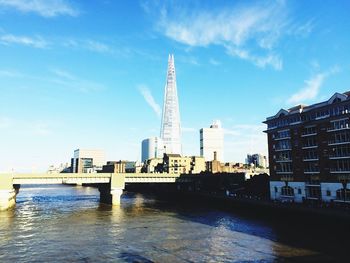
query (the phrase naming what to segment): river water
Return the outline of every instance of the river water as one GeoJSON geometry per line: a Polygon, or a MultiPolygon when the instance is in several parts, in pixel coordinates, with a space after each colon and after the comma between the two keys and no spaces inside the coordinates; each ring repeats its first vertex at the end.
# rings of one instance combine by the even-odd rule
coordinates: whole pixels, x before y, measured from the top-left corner
{"type": "Polygon", "coordinates": [[[297,235],[303,242],[288,242],[288,235],[295,236],[295,231],[291,230],[281,231],[267,222],[248,217],[237,215],[233,212],[225,212],[204,206],[192,205],[174,205],[146,195],[127,193],[123,195],[121,207],[114,207],[99,204],[99,193],[97,189],[89,187],[75,187],[59,185],[51,186],[30,186],[22,187],[18,196],[16,207],[11,210],[0,213],[0,262],[282,262],[296,262],[301,260],[320,261],[334,260],[333,256],[312,246],[308,246],[306,242],[312,242],[312,237],[302,231],[297,235]]]}

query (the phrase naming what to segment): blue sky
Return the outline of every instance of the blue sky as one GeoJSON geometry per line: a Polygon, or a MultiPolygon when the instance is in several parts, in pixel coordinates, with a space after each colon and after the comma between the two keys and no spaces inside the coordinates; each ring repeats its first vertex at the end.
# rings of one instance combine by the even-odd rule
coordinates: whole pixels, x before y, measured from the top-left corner
{"type": "Polygon", "coordinates": [[[261,122],[268,116],[274,115],[280,108],[288,108],[299,103],[310,104],[329,98],[333,93],[350,90],[350,26],[350,1],[286,1],[123,1],[17,0],[0,0],[0,173],[13,169],[17,171],[45,171],[49,165],[69,161],[75,148],[98,148],[106,150],[107,160],[140,160],[140,145],[142,139],[159,135],[160,125],[159,110],[162,106],[168,53],[174,53],[183,133],[183,150],[185,155],[199,155],[199,129],[210,125],[213,119],[220,119],[225,129],[225,161],[243,162],[247,152],[259,152],[267,154],[266,136],[262,132],[265,127],[261,122]]]}

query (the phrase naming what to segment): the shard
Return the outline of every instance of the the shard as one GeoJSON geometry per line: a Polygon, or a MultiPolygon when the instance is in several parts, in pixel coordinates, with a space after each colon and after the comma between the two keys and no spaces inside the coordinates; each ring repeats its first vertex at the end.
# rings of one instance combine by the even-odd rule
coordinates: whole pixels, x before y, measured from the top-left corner
{"type": "Polygon", "coordinates": [[[180,116],[178,98],[177,92],[176,77],[174,61],[174,56],[169,54],[168,63],[167,76],[166,81],[164,97],[163,111],[162,116],[161,131],[160,135],[163,141],[165,153],[180,154],[182,153],[181,140],[181,133],[180,116]]]}

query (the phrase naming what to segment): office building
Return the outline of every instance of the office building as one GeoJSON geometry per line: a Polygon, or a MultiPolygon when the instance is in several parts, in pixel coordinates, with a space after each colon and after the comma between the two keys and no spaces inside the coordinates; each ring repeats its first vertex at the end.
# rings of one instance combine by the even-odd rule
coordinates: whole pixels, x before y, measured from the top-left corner
{"type": "Polygon", "coordinates": [[[216,160],[220,162],[221,161],[223,161],[224,141],[224,134],[219,120],[217,120],[213,122],[213,124],[208,128],[204,128],[200,129],[200,156],[204,157],[206,161],[210,161],[214,160],[214,152],[216,152],[216,160]]]}
{"type": "Polygon", "coordinates": [[[246,163],[255,167],[266,168],[267,166],[267,160],[266,156],[265,156],[261,154],[248,154],[247,156],[246,163]]]}
{"type": "Polygon", "coordinates": [[[269,152],[270,184],[271,198],[275,200],[288,200],[296,202],[310,201],[339,202],[350,202],[350,119],[350,91],[343,94],[335,93],[329,100],[308,106],[298,105],[288,110],[282,109],[275,115],[266,119],[268,143],[269,152]]]}
{"type": "Polygon", "coordinates": [[[178,98],[177,92],[176,77],[174,61],[174,55],[169,55],[168,61],[168,65],[166,83],[165,88],[163,109],[162,116],[161,129],[160,136],[164,144],[164,149],[166,153],[173,154],[182,154],[181,139],[181,133],[180,116],[178,98]]]}
{"type": "Polygon", "coordinates": [[[142,141],[142,155],[141,159],[143,163],[144,162],[149,159],[158,158],[162,158],[164,153],[164,145],[162,139],[157,137],[151,137],[153,138],[148,138],[142,141]]]}
{"type": "Polygon", "coordinates": [[[91,173],[96,172],[100,170],[102,170],[102,168],[105,163],[105,155],[103,151],[102,150],[88,149],[78,149],[74,151],[74,156],[71,160],[71,165],[73,174],[74,173],[91,173]]]}

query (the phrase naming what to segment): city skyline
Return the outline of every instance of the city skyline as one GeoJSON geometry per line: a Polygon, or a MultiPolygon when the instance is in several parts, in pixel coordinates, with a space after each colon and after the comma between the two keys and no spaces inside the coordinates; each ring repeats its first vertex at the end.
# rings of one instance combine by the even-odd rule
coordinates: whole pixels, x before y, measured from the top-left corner
{"type": "Polygon", "coordinates": [[[199,155],[199,129],[207,126],[215,119],[221,120],[225,133],[225,161],[244,162],[247,153],[261,153],[267,156],[267,140],[262,122],[281,108],[287,109],[300,103],[310,104],[321,101],[335,93],[349,91],[350,75],[350,55],[347,51],[350,41],[346,33],[350,23],[347,13],[350,4],[345,1],[302,2],[298,1],[238,1],[234,3],[201,1],[156,2],[144,1],[130,3],[69,1],[0,1],[0,16],[2,20],[0,28],[0,124],[1,152],[0,172],[10,171],[13,167],[16,171],[44,171],[51,165],[69,161],[75,148],[97,148],[106,150],[107,160],[131,159],[141,160],[140,143],[144,138],[158,135],[167,58],[168,53],[175,54],[182,126],[183,155],[199,155]]]}

